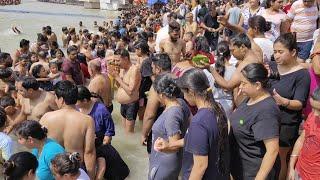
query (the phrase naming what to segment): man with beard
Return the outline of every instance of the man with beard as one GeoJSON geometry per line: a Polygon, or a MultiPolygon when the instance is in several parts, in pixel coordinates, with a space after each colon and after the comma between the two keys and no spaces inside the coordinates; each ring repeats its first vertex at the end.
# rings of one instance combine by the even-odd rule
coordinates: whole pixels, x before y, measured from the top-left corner
{"type": "Polygon", "coordinates": [[[171,21],[169,24],[169,38],[165,39],[160,42],[160,51],[163,52],[167,53],[170,57],[173,66],[181,60],[181,55],[185,56],[186,46],[185,42],[181,39],[179,38],[180,32],[180,25],[179,23],[175,21],[171,21]]]}

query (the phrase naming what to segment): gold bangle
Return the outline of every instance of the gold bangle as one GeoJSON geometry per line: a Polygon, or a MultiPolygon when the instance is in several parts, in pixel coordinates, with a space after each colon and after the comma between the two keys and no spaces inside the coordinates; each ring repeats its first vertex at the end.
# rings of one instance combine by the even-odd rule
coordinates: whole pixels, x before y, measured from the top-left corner
{"type": "Polygon", "coordinates": [[[290,157],[298,157],[300,155],[292,154],[291,153],[290,157]]]}

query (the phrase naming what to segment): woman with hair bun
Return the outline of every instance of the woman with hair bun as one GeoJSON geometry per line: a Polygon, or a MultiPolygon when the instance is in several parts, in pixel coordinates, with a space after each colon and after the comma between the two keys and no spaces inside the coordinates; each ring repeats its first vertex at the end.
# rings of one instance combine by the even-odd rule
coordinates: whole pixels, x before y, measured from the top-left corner
{"type": "Polygon", "coordinates": [[[29,149],[32,149],[32,154],[35,155],[38,161],[39,165],[36,172],[37,179],[42,180],[54,180],[53,175],[50,170],[50,165],[51,161],[57,154],[65,152],[64,148],[55,141],[47,137],[47,128],[41,126],[38,121],[31,120],[27,120],[18,124],[15,128],[15,133],[18,138],[18,142],[29,149]]]}
{"type": "Polygon", "coordinates": [[[35,180],[35,173],[38,166],[38,162],[35,156],[32,154],[28,152],[18,152],[20,153],[13,154],[8,161],[6,161],[3,165],[3,173],[6,180],[35,180]]]}
{"type": "Polygon", "coordinates": [[[278,158],[279,146],[280,111],[275,101],[268,91],[268,72],[263,64],[255,63],[251,63],[241,70],[242,75],[241,80],[240,91],[246,95],[247,97],[230,116],[231,130],[231,157],[232,161],[231,168],[231,173],[234,179],[239,180],[245,180],[258,179],[271,180],[278,179],[280,168],[280,158],[278,158]]]}
{"type": "Polygon", "coordinates": [[[249,19],[249,24],[248,35],[252,37],[254,42],[260,47],[263,53],[263,60],[264,62],[268,62],[271,61],[271,57],[273,54],[273,42],[269,39],[265,37],[265,32],[269,31],[271,28],[271,24],[270,22],[266,22],[265,18],[259,15],[258,15],[250,18],[249,19]]]}
{"type": "Polygon", "coordinates": [[[71,153],[62,153],[55,156],[51,161],[51,169],[54,175],[55,179],[56,180],[90,180],[90,179],[86,172],[82,169],[80,167],[81,158],[79,153],[75,152],[71,153]]]}
{"type": "Polygon", "coordinates": [[[158,151],[165,152],[173,147],[184,147],[182,170],[182,180],[193,179],[214,179],[225,180],[229,179],[229,151],[228,128],[228,124],[226,116],[220,105],[216,103],[212,95],[212,90],[210,87],[207,77],[203,71],[198,69],[191,69],[184,73],[182,77],[179,80],[179,86],[183,92],[185,98],[190,105],[196,106],[198,110],[197,112],[190,121],[190,125],[183,140],[178,141],[174,144],[163,139],[158,139],[154,144],[154,148],[158,151]]]}
{"type": "MultiPolygon", "coordinates": [[[[157,76],[153,83],[154,88],[158,94],[158,97],[161,103],[165,106],[165,110],[163,112],[158,118],[153,125],[152,130],[152,136],[153,138],[152,143],[153,145],[158,138],[162,138],[168,141],[172,144],[178,141],[184,137],[188,124],[190,113],[188,106],[184,100],[176,98],[182,93],[179,88],[170,74],[162,74],[157,76]]],[[[150,157],[149,162],[149,173],[148,178],[149,180],[154,179],[178,179],[179,174],[182,164],[182,156],[183,152],[181,147],[175,147],[168,149],[168,154],[161,152],[156,151],[152,148],[150,157]]]]}

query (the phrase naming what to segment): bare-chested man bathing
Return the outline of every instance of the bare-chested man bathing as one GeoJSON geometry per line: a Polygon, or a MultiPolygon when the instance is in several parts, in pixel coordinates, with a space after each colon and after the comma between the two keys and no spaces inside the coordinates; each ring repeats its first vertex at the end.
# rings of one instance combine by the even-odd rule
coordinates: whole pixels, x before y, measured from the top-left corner
{"type": "Polygon", "coordinates": [[[185,56],[186,46],[185,42],[181,39],[179,38],[180,32],[180,27],[179,23],[175,21],[171,21],[169,24],[169,38],[165,39],[161,41],[159,47],[160,47],[160,51],[163,52],[167,53],[172,61],[172,63],[173,67],[176,63],[180,62],[182,55],[183,57],[185,56]]]}
{"type": "Polygon", "coordinates": [[[93,119],[89,116],[80,112],[75,109],[75,105],[77,101],[77,95],[78,93],[77,86],[69,81],[59,81],[55,86],[56,102],[59,110],[47,113],[41,118],[40,123],[46,127],[49,130],[48,137],[54,139],[61,145],[69,152],[79,152],[81,156],[89,175],[91,179],[94,179],[95,173],[95,163],[96,159],[95,146],[95,130],[94,123],[93,119]]]}
{"type": "Polygon", "coordinates": [[[134,128],[135,122],[139,108],[139,89],[141,81],[141,77],[140,70],[138,65],[133,65],[130,60],[129,53],[127,50],[119,49],[114,52],[115,56],[114,55],[115,61],[124,72],[119,75],[115,70],[111,70],[110,73],[114,78],[119,85],[117,93],[115,97],[117,102],[121,103],[121,114],[123,118],[122,123],[127,133],[134,133],[134,128]]]}
{"type": "Polygon", "coordinates": [[[110,113],[111,113],[113,109],[111,91],[111,85],[109,77],[107,75],[103,75],[101,72],[101,63],[97,60],[91,60],[88,64],[88,68],[90,75],[92,78],[89,85],[88,86],[89,91],[95,93],[98,95],[102,98],[103,102],[107,108],[110,113]]]}

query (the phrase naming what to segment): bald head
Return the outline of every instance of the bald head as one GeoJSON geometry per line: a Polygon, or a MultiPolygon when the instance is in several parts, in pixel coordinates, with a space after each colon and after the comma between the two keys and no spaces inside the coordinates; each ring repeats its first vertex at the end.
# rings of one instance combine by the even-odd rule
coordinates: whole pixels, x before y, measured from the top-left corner
{"type": "Polygon", "coordinates": [[[101,65],[100,60],[99,62],[96,58],[95,60],[91,60],[88,64],[88,65],[92,72],[96,74],[97,73],[101,73],[101,65]]]}

